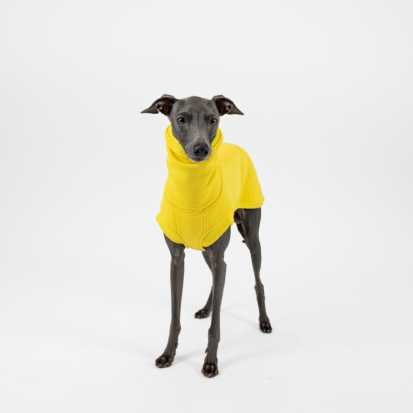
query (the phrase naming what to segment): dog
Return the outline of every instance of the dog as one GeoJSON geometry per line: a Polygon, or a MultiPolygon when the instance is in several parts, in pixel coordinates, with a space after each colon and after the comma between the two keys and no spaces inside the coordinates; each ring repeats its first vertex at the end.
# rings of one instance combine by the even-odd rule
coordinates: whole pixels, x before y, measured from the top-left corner
{"type": "Polygon", "coordinates": [[[201,372],[206,377],[211,378],[219,375],[217,354],[220,337],[220,310],[225,282],[226,268],[224,253],[230,241],[231,225],[235,222],[244,242],[250,251],[256,284],[255,288],[259,311],[259,328],[264,333],[272,333],[272,327],[266,311],[264,288],[260,278],[261,258],[261,249],[259,237],[259,229],[261,217],[261,207],[264,200],[254,167],[246,152],[235,145],[222,143],[222,134],[219,128],[220,118],[224,115],[244,115],[236,106],[233,101],[221,95],[215,96],[210,100],[194,96],[182,99],[178,99],[170,95],[163,95],[147,109],[141,112],[153,114],[161,113],[168,117],[171,124],[166,131],[168,157],[167,162],[169,173],[161,206],[161,211],[157,219],[164,233],[164,237],[171,255],[171,268],[170,273],[172,305],[172,312],[169,338],[165,349],[161,356],[156,359],[155,364],[158,368],[171,367],[175,357],[178,340],[181,329],[180,314],[183,285],[185,248],[192,248],[200,250],[213,276],[212,288],[205,306],[195,313],[195,318],[202,319],[212,314],[205,359],[201,372]]]}

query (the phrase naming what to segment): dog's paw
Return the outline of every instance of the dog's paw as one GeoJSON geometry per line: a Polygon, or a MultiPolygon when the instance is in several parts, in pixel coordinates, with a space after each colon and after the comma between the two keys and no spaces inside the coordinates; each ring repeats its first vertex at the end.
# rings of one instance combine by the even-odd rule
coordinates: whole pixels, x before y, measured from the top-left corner
{"type": "Polygon", "coordinates": [[[204,318],[208,317],[211,312],[211,311],[204,308],[195,313],[195,318],[201,319],[204,318]]]}
{"type": "Polygon", "coordinates": [[[155,363],[156,367],[161,368],[167,367],[171,366],[174,359],[174,355],[163,355],[156,359],[155,363]]]}
{"type": "Polygon", "coordinates": [[[259,324],[260,330],[264,333],[271,333],[272,331],[272,327],[270,323],[269,318],[267,321],[261,322],[261,320],[259,320],[259,324]]]}
{"type": "Polygon", "coordinates": [[[217,362],[211,362],[205,361],[203,367],[201,371],[204,376],[208,378],[212,378],[218,375],[219,374],[218,367],[218,360],[215,361],[217,362]]]}

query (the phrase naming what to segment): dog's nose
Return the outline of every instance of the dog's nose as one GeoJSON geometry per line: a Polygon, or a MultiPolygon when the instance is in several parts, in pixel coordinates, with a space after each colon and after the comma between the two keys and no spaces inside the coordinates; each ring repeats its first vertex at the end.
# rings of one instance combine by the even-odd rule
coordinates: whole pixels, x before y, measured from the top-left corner
{"type": "Polygon", "coordinates": [[[194,153],[196,157],[200,158],[204,158],[208,156],[209,152],[209,147],[205,145],[194,145],[193,150],[194,153]]]}

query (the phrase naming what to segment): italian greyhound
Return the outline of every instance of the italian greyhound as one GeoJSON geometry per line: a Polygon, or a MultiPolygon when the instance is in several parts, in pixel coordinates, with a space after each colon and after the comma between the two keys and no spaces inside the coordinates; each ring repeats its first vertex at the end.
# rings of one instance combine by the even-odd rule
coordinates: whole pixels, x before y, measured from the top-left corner
{"type": "MultiPolygon", "coordinates": [[[[211,145],[216,135],[221,116],[228,114],[244,115],[236,106],[233,101],[221,95],[213,97],[211,100],[193,96],[188,98],[178,99],[170,95],[164,95],[158,99],[147,109],[141,112],[154,114],[161,113],[168,117],[171,124],[174,137],[178,140],[188,158],[193,162],[202,163],[212,155],[211,145]]],[[[202,254],[212,273],[212,288],[205,306],[195,313],[195,318],[201,319],[208,317],[212,312],[211,325],[208,332],[208,343],[205,360],[201,372],[206,377],[214,377],[219,374],[217,352],[220,339],[220,311],[224,287],[227,266],[224,260],[224,253],[230,242],[231,226],[211,245],[205,248],[202,254]]],[[[260,278],[261,258],[261,249],[259,237],[259,229],[261,217],[261,208],[254,209],[237,209],[234,214],[234,220],[245,244],[250,251],[255,279],[255,288],[259,311],[259,328],[264,333],[272,333],[272,328],[266,312],[264,288],[260,278]]],[[[165,349],[161,356],[156,359],[155,364],[158,368],[162,368],[171,366],[175,358],[179,335],[181,330],[180,315],[184,275],[185,245],[173,242],[165,234],[164,236],[171,255],[171,268],[170,272],[172,311],[169,338],[165,349]]]]}

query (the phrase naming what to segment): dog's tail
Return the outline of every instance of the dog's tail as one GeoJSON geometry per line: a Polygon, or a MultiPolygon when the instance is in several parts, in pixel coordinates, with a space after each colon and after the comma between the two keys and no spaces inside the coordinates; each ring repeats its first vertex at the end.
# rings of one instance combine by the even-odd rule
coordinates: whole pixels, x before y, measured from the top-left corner
{"type": "Polygon", "coordinates": [[[237,224],[237,228],[243,238],[243,241],[241,241],[245,243],[245,237],[244,230],[242,224],[243,223],[237,223],[236,226],[237,224]]]}

